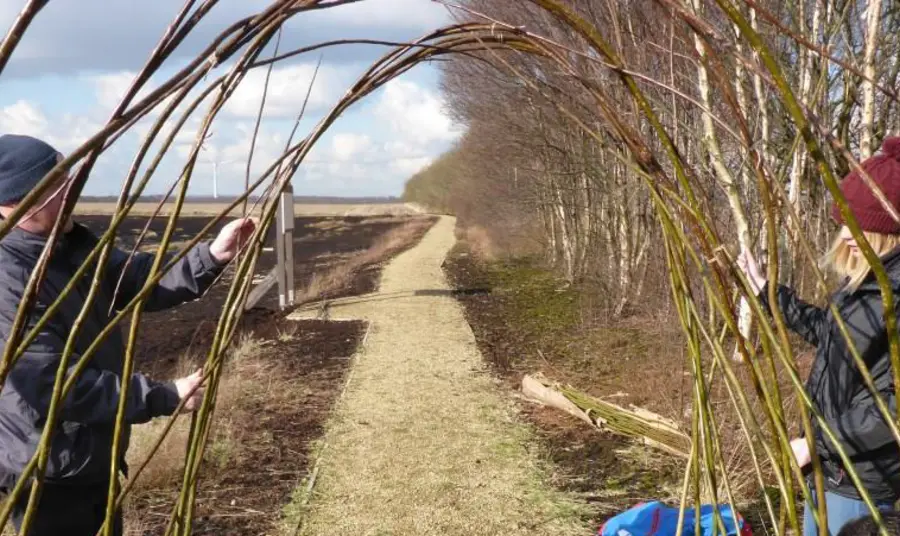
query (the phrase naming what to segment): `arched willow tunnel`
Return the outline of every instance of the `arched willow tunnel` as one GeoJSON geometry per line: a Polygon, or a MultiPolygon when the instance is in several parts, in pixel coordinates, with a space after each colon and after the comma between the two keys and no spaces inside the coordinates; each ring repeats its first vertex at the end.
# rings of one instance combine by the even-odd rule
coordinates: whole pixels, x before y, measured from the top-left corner
{"type": "MultiPolygon", "coordinates": [[[[30,493],[29,513],[40,495],[45,467],[61,404],[103,340],[130,316],[124,371],[132,371],[138,322],[153,285],[210,229],[238,207],[261,214],[261,225],[231,269],[230,289],[203,366],[208,389],[192,421],[179,497],[172,506],[168,534],[190,534],[201,458],[207,444],[225,352],[234,337],[266,231],[274,219],[278,197],[321,136],[341,114],[380,87],[419,64],[440,59],[451,65],[449,78],[503,82],[516,97],[534,104],[526,113],[537,131],[552,122],[579,141],[560,150],[589,151],[597,166],[588,172],[553,175],[544,168],[516,178],[540,184],[554,240],[570,278],[591,261],[591,241],[606,240],[606,248],[618,250],[622,278],[647,261],[648,249],[665,261],[668,287],[683,329],[692,378],[691,454],[685,469],[681,505],[734,502],[734,469],[722,444],[723,423],[730,423],[746,454],[740,475],[751,474],[757,488],[778,490],[762,494],[776,534],[799,530],[798,511],[818,494],[818,516],[824,518],[822,467],[814,461],[815,486],[810,490],[789,445],[793,433],[820,430],[835,444],[852,480],[861,483],[831,426],[806,394],[783,316],[776,306],[771,317],[734,261],[742,249],[765,257],[769,280],[789,279],[818,294],[830,286],[817,261],[829,229],[825,218],[832,198],[874,272],[881,294],[895,378],[900,370],[900,352],[892,287],[882,262],[871,248],[839,188],[839,176],[860,166],[853,153],[868,157],[897,120],[897,11],[878,2],[796,2],[791,12],[779,3],[759,0],[643,0],[623,3],[547,1],[446,3],[460,21],[408,43],[353,39],[325,42],[264,57],[263,52],[278,41],[287,21],[355,0],[282,0],[228,26],[171,77],[159,77],[177,49],[215,8],[217,0],[186,0],[103,127],[59,163],[0,225],[1,238],[67,173],[73,185],[37,269],[32,273],[0,363],[2,381],[73,287],[70,283],[36,320],[30,319],[52,247],[99,157],[142,120],[152,123],[134,156],[110,225],[75,275],[95,281],[81,312],[89,309],[117,232],[191,118],[201,123],[165,199],[172,204],[155,263],[145,288],[115,314],[93,345],[77,355],[71,349],[79,330],[73,328],[59,366],[41,442],[0,516],[5,525],[16,497],[30,493]],[[294,58],[354,43],[382,45],[386,51],[346,92],[323,119],[305,136],[293,138],[260,176],[247,175],[244,191],[170,260],[163,257],[179,221],[201,148],[224,105],[248,73],[294,58]],[[619,217],[606,221],[588,208],[602,201],[619,217]],[[730,404],[711,404],[710,391],[725,388],[730,404]]],[[[53,3],[28,1],[0,47],[0,75],[32,21],[53,3]]],[[[890,402],[896,393],[877,393],[862,355],[853,351],[853,359],[897,442],[900,435],[890,402]]],[[[123,489],[110,488],[105,531],[111,533],[110,520],[147,464],[134,467],[123,489]]],[[[111,450],[123,441],[127,381],[123,387],[111,450]]],[[[470,123],[486,129],[494,116],[489,102],[470,123]]],[[[777,303],[775,285],[768,285],[768,303],[777,303]]],[[[501,131],[490,134],[500,140],[515,133],[501,131]]],[[[118,474],[118,457],[114,455],[110,475],[118,474]]],[[[623,293],[635,285],[623,278],[623,293]]]]}

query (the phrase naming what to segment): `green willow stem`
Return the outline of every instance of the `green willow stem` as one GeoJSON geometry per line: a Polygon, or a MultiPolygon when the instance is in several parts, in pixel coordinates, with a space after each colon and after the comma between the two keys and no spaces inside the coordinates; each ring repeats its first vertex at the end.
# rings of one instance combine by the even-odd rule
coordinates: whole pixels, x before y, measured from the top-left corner
{"type": "MultiPolygon", "coordinates": [[[[785,452],[789,452],[789,440],[783,427],[778,426],[771,417],[773,413],[771,407],[772,401],[763,383],[757,382],[761,391],[763,401],[768,405],[769,411],[763,414],[768,418],[777,439],[776,448],[783,456],[785,452]]],[[[721,299],[713,299],[712,304],[718,307],[732,333],[739,337],[739,331],[732,308],[721,299]]],[[[787,504],[793,505],[793,494],[788,492],[790,485],[787,479],[782,479],[780,473],[776,472],[783,498],[787,504]]],[[[761,378],[762,374],[754,359],[745,359],[744,362],[751,374],[751,378],[761,378]]],[[[653,197],[660,215],[669,214],[658,195],[654,193],[653,197]]],[[[687,240],[674,225],[669,224],[666,228],[676,235],[678,240],[684,244],[687,240]]],[[[720,361],[726,372],[726,377],[733,378],[734,374],[728,360],[724,359],[720,361]]],[[[703,263],[692,250],[687,249],[694,264],[698,269],[702,269],[703,263]]],[[[709,282],[704,279],[703,283],[707,290],[707,295],[714,298],[721,296],[721,292],[716,292],[709,286],[709,282]]],[[[746,403],[738,383],[736,384],[741,400],[746,403]]],[[[794,467],[798,479],[802,479],[799,467],[794,467]]],[[[752,418],[753,414],[747,404],[746,409],[748,415],[752,418]]],[[[662,221],[666,222],[670,221],[671,216],[665,216],[662,221]]],[[[767,453],[771,456],[771,450],[764,444],[767,453]]],[[[779,467],[773,457],[772,462],[774,467],[779,467]]],[[[694,311],[695,315],[700,318],[699,312],[694,311]]],[[[742,282],[746,287],[747,283],[744,279],[742,282]]],[[[792,521],[797,531],[796,522],[792,521]]],[[[806,494],[805,488],[800,489],[806,494]]],[[[673,272],[678,268],[672,267],[673,272]]],[[[718,357],[718,352],[713,354],[718,357]]],[[[789,511],[794,511],[792,506],[789,511]]],[[[767,333],[771,336],[771,330],[767,333]]]]}
{"type": "MultiPolygon", "coordinates": [[[[110,478],[106,509],[104,536],[112,536],[114,527],[113,521],[116,511],[115,506],[118,488],[119,462],[123,436],[126,428],[125,415],[133,370],[135,349],[144,302],[140,301],[135,307],[132,313],[132,320],[124,358],[121,387],[115,421],[111,450],[110,478]]],[[[181,188],[160,243],[159,247],[147,277],[152,277],[157,274],[162,266],[187,195],[187,189],[193,169],[194,156],[188,163],[188,168],[182,176],[181,183],[181,188]]]]}
{"type": "MultiPolygon", "coordinates": [[[[626,164],[641,177],[649,192],[662,229],[672,296],[686,340],[693,377],[692,446],[682,488],[679,528],[690,491],[697,506],[708,493],[716,503],[722,488],[733,509],[734,500],[717,424],[721,416],[711,400],[715,382],[724,382],[753,459],[753,466],[762,487],[765,477],[759,459],[770,462],[792,529],[798,530],[793,478],[804,479],[791,453],[784,402],[777,375],[782,366],[798,396],[803,429],[811,440],[813,418],[825,436],[836,443],[835,436],[802,387],[783,317],[770,284],[771,322],[742,274],[738,274],[717,231],[700,173],[692,167],[653,109],[654,100],[643,93],[632,73],[596,28],[557,0],[532,0],[589,43],[621,83],[657,143],[622,117],[615,98],[598,82],[579,74],[563,49],[514,29],[462,24],[430,35],[419,43],[398,47],[373,64],[305,140],[290,145],[254,187],[273,174],[274,183],[262,210],[261,230],[271,227],[276,197],[322,134],[348,107],[416,64],[444,54],[503,49],[537,55],[575,78],[586,90],[606,124],[593,130],[573,113],[567,115],[598,142],[604,139],[601,132],[625,147],[611,153],[625,161],[625,150],[634,159],[626,164]],[[738,295],[746,295],[754,317],[760,320],[762,356],[739,334],[734,308],[738,295]],[[723,347],[725,334],[735,336],[757,399],[752,404],[723,347]],[[654,152],[660,145],[667,158],[658,161],[654,152]],[[712,354],[711,365],[704,355],[707,346],[712,354]],[[716,338],[717,322],[721,322],[722,335],[716,338]],[[757,459],[755,441],[764,450],[757,459]],[[694,295],[700,287],[706,298],[694,295]],[[753,410],[758,401],[763,411],[753,410]],[[737,281],[740,294],[733,293],[737,281]]],[[[259,231],[247,256],[239,258],[203,369],[207,389],[200,408],[192,419],[179,498],[172,511],[168,533],[190,534],[203,454],[212,432],[218,391],[228,347],[235,336],[262,242],[259,231]]],[[[170,79],[164,91],[158,91],[129,108],[123,104],[106,127],[70,157],[63,170],[86,158],[85,175],[96,156],[168,95],[180,92],[182,99],[214,65],[248,46],[236,70],[242,73],[265,62],[249,60],[290,15],[317,2],[304,2],[301,8],[283,0],[222,33],[208,53],[179,79],[170,79]]],[[[884,301],[896,390],[900,388],[894,305],[884,270],[858,229],[810,129],[810,125],[772,55],[730,1],[715,0],[760,57],[799,131],[794,144],[805,142],[833,194],[876,275],[884,301]]],[[[161,275],[176,261],[163,265],[161,246],[147,282],[138,295],[112,319],[77,362],[69,379],[58,370],[53,400],[62,400],[100,343],[126,314],[133,314],[124,368],[132,371],[136,336],[144,300],[161,275]]],[[[738,141],[751,157],[762,199],[769,246],[769,281],[778,281],[777,204],[772,192],[783,200],[783,179],[775,180],[755,151],[747,118],[736,112],[743,140],[738,141]]],[[[113,229],[102,237],[99,252],[91,252],[90,260],[110,249],[115,231],[140,194],[125,203],[140,162],[138,158],[118,204],[113,229]]],[[[203,136],[195,144],[162,243],[169,245],[203,136]]],[[[0,363],[1,380],[40,330],[36,325],[20,344],[9,344],[0,363]]],[[[826,518],[821,469],[811,441],[819,509],[814,513],[823,531],[826,518]]],[[[873,381],[839,316],[835,319],[868,388],[874,389],[873,381]]],[[[110,517],[132,487],[133,479],[119,492],[110,484],[105,534],[111,533],[110,517]]],[[[110,475],[116,477],[117,448],[121,445],[124,403],[120,399],[110,475]]],[[[224,96],[235,81],[234,71],[210,86],[195,107],[217,87],[224,96]]],[[[185,113],[144,178],[148,180],[190,113],[185,113]]],[[[173,30],[160,44],[160,53],[170,53],[186,32],[173,30]]],[[[729,105],[735,104],[723,72],[711,64],[729,105]]],[[[46,443],[29,464],[24,481],[47,456],[46,443]]],[[[201,132],[206,133],[222,99],[214,103],[201,132]]],[[[880,412],[890,413],[881,396],[872,393],[880,412]]],[[[804,253],[813,258],[807,239],[797,232],[804,253]]],[[[801,484],[800,491],[808,504],[813,503],[809,488],[801,484]]],[[[893,434],[900,441],[896,421],[887,418],[893,434]]],[[[765,503],[774,522],[775,511],[767,494],[765,503]]],[[[848,470],[855,485],[861,484],[851,465],[848,470]]],[[[846,465],[850,463],[843,448],[835,444],[846,465]]],[[[168,433],[177,416],[169,420],[161,438],[168,433]]],[[[716,510],[716,530],[725,528],[716,510]]],[[[691,27],[699,34],[703,30],[695,20],[691,27]]],[[[816,271],[817,283],[824,286],[824,278],[816,271]]],[[[0,237],[9,228],[0,223],[0,237]]],[[[863,489],[863,501],[873,505],[863,489]]],[[[240,202],[249,197],[249,185],[240,202]]],[[[181,259],[191,245],[175,258],[181,259]]]]}
{"type": "MultiPolygon", "coordinates": [[[[181,413],[188,399],[201,386],[199,385],[182,399],[172,416],[168,419],[162,431],[156,438],[147,455],[138,467],[132,471],[130,478],[118,493],[115,505],[116,510],[121,508],[127,495],[133,488],[138,479],[161,447],[181,413]]],[[[219,353],[206,363],[205,371],[201,375],[201,384],[206,384],[217,388],[211,380],[211,376],[223,362],[236,330],[232,330],[231,334],[227,337],[219,353]]],[[[253,267],[258,259],[263,245],[263,241],[269,227],[263,224],[260,231],[255,233],[256,237],[252,237],[248,243],[250,247],[250,253],[253,257],[253,267]]],[[[242,285],[243,299],[244,301],[252,286],[252,278],[246,277],[240,277],[236,275],[235,280],[243,281],[242,285]]],[[[106,520],[103,529],[109,524],[110,520],[106,520]]],[[[255,273],[255,269],[251,266],[250,273],[255,273]]],[[[243,310],[242,300],[241,310],[243,310]]]]}

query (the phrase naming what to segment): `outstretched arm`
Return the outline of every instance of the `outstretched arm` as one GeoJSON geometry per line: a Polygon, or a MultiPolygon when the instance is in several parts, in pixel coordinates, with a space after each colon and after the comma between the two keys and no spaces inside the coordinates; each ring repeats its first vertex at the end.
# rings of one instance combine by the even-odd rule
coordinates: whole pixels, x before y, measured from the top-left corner
{"type": "MultiPolygon", "coordinates": [[[[80,375],[68,397],[63,402],[60,416],[62,420],[87,424],[114,423],[124,381],[130,382],[124,421],[133,424],[146,422],[157,416],[171,415],[181,400],[175,382],[156,382],[139,373],[132,374],[129,378],[123,378],[112,371],[89,367],[80,375]]],[[[15,392],[23,402],[43,420],[47,418],[56,375],[65,341],[50,329],[39,335],[15,365],[9,375],[5,388],[15,392]]],[[[69,361],[69,375],[80,357],[73,354],[69,361]]]]}
{"type": "MultiPolygon", "coordinates": [[[[145,311],[157,311],[167,309],[198,298],[205,292],[228,262],[233,259],[237,252],[249,239],[256,227],[255,220],[248,218],[242,218],[231,222],[224,227],[214,241],[197,245],[165,274],[152,290],[145,304],[145,311]]],[[[115,249],[110,258],[107,268],[110,279],[117,282],[121,278],[115,298],[115,307],[119,309],[131,301],[146,284],[155,256],[150,253],[137,253],[129,259],[129,254],[115,249]]]]}
{"type": "MultiPolygon", "coordinates": [[[[818,342],[820,329],[825,317],[825,310],[800,300],[793,290],[785,286],[780,285],[775,289],[777,304],[783,315],[788,328],[802,336],[809,343],[815,346],[818,342]]],[[[771,313],[772,305],[769,301],[769,291],[767,279],[750,251],[743,251],[738,258],[738,265],[749,281],[751,290],[756,293],[763,306],[771,313]]]]}
{"type": "MultiPolygon", "coordinates": [[[[818,344],[821,326],[824,321],[826,314],[825,310],[807,303],[797,297],[795,291],[783,285],[779,285],[776,290],[776,295],[778,306],[784,317],[787,327],[802,337],[813,346],[818,344]]],[[[759,297],[763,305],[771,312],[771,305],[768,298],[768,286],[762,289],[759,297]]]]}

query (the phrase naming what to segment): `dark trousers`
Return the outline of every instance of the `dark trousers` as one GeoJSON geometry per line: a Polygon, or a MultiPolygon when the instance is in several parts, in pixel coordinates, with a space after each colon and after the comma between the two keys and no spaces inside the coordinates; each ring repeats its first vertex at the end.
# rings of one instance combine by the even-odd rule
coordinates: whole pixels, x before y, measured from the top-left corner
{"type": "MultiPolygon", "coordinates": [[[[104,523],[105,516],[108,486],[104,484],[87,486],[63,485],[45,482],[37,509],[29,528],[27,536],[95,536],[104,523]]],[[[12,519],[17,531],[20,529],[27,507],[30,485],[23,492],[12,511],[12,519]]],[[[121,511],[116,514],[113,533],[117,536],[123,535],[121,511]]]]}

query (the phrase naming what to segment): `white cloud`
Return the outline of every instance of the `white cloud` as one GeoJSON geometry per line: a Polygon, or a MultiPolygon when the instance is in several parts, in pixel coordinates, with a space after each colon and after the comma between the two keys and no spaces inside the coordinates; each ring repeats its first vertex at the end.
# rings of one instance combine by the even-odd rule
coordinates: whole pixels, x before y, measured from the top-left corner
{"type": "Polygon", "coordinates": [[[392,169],[403,177],[408,178],[429,165],[434,161],[435,157],[431,156],[422,156],[420,157],[414,157],[395,160],[392,164],[392,169]]]}
{"type": "MultiPolygon", "coordinates": [[[[21,100],[0,109],[0,133],[21,134],[33,136],[46,142],[65,155],[78,147],[101,128],[102,124],[87,117],[73,114],[63,114],[50,120],[38,104],[25,100],[21,100]]],[[[104,182],[102,193],[114,193],[119,186],[118,179],[122,177],[127,169],[128,161],[120,158],[116,147],[102,155],[95,165],[92,177],[88,182],[88,189],[97,184],[97,178],[104,182]]]]}
{"type": "Polygon", "coordinates": [[[434,154],[427,154],[426,148],[406,140],[401,140],[388,141],[385,145],[385,151],[390,157],[390,169],[395,173],[407,177],[411,176],[420,170],[428,166],[436,157],[434,154]]]}
{"type": "MultiPolygon", "coordinates": [[[[17,83],[0,88],[0,132],[23,132],[46,140],[65,153],[71,151],[101,127],[130,84],[173,15],[181,8],[182,0],[122,4],[103,0],[80,0],[76,2],[51,2],[35,19],[3,76],[17,83]],[[60,93],[35,90],[47,74],[74,90],[60,93]]],[[[458,135],[444,113],[438,92],[408,80],[392,82],[361,105],[352,108],[314,148],[297,177],[298,191],[327,195],[398,194],[404,179],[428,163],[458,135]]],[[[449,21],[445,7],[429,0],[366,0],[355,4],[297,15],[285,27],[282,50],[330,39],[363,37],[402,41],[414,38],[449,21]]],[[[261,67],[248,74],[212,127],[213,137],[204,143],[194,193],[209,193],[212,161],[219,161],[220,192],[233,193],[243,188],[245,160],[267,70],[261,67]]],[[[302,105],[314,68],[314,54],[277,67],[273,72],[266,110],[254,158],[253,175],[257,176],[280,155],[293,122],[302,105]]],[[[306,126],[298,131],[297,140],[306,135],[313,122],[342,97],[371,59],[385,51],[379,47],[350,46],[327,50],[310,98],[306,126]]],[[[141,94],[151,91],[236,18],[265,8],[271,0],[231,0],[218,6],[192,37],[184,42],[141,94]]],[[[118,141],[112,151],[101,158],[101,165],[89,184],[90,193],[115,194],[139,143],[166,104],[161,104],[118,141]]],[[[203,104],[176,138],[175,147],[164,160],[148,191],[156,194],[178,174],[208,106],[203,104]]],[[[9,26],[21,7],[0,0],[0,26],[9,26]]],[[[176,114],[167,123],[154,148],[180,115],[176,114]]],[[[208,83],[227,70],[227,63],[204,82],[208,83]]]]}
{"type": "Polygon", "coordinates": [[[43,140],[52,145],[58,150],[65,153],[76,148],[94,134],[103,126],[99,123],[87,117],[71,114],[65,114],[51,122],[39,105],[27,100],[21,100],[0,109],[0,132],[4,133],[21,134],[32,136],[43,140]]]}
{"type": "MultiPolygon", "coordinates": [[[[139,68],[183,4],[183,0],[159,0],[140,2],[128,2],[104,0],[50,1],[32,23],[14,54],[4,77],[27,77],[50,73],[79,73],[85,71],[113,71],[139,68]]],[[[346,5],[298,13],[286,21],[284,46],[291,47],[344,38],[365,38],[406,41],[451,22],[446,7],[429,0],[366,0],[346,5]]],[[[207,46],[222,30],[240,19],[261,12],[271,5],[271,0],[230,0],[220,2],[173,53],[169,61],[182,61],[192,58],[207,46]]],[[[0,27],[9,28],[24,1],[2,0],[0,4],[0,27]]],[[[333,48],[329,55],[330,61],[353,61],[356,51],[346,54],[333,48]]]]}
{"type": "MultiPolygon", "coordinates": [[[[80,79],[88,83],[93,89],[96,100],[96,108],[93,112],[99,116],[107,117],[120,103],[137,75],[135,71],[124,70],[99,74],[80,75],[80,79]]],[[[145,82],[131,101],[131,105],[137,103],[159,86],[165,76],[153,76],[145,82]]],[[[144,133],[149,129],[149,122],[153,119],[159,117],[162,112],[174,99],[176,95],[172,94],[153,107],[141,122],[147,124],[144,133]]],[[[194,96],[198,95],[204,87],[202,85],[195,88],[181,104],[179,109],[184,110],[187,103],[192,101],[194,96]]],[[[177,117],[181,114],[176,112],[173,117],[177,117]]]]}
{"type": "Polygon", "coordinates": [[[79,146],[103,128],[104,124],[89,117],[72,114],[64,114],[59,123],[59,128],[53,127],[46,136],[48,140],[56,146],[60,151],[67,152],[73,150],[79,146]]]}
{"type": "Polygon", "coordinates": [[[367,135],[351,133],[337,133],[332,138],[332,143],[331,152],[335,159],[342,161],[348,161],[352,159],[358,159],[373,149],[371,138],[367,135]]]}
{"type": "MultiPolygon", "coordinates": [[[[247,160],[249,156],[253,134],[254,124],[249,122],[236,123],[234,132],[238,135],[230,141],[212,150],[213,158],[218,158],[219,162],[228,170],[244,179],[247,160]]],[[[251,172],[251,180],[256,178],[271,166],[274,161],[281,156],[286,140],[279,132],[271,132],[264,127],[259,130],[254,148],[251,172]]]]}
{"type": "MultiPolygon", "coordinates": [[[[246,172],[246,164],[251,144],[254,123],[245,121],[231,122],[222,125],[227,127],[227,133],[211,137],[204,145],[198,156],[190,190],[193,195],[212,194],[212,180],[214,173],[218,180],[218,192],[225,194],[233,194],[244,191],[246,172]]],[[[254,183],[282,153],[285,139],[280,133],[267,131],[264,125],[258,134],[254,151],[250,179],[254,183]]],[[[185,163],[200,125],[199,118],[196,123],[186,125],[181,143],[177,143],[173,154],[177,156],[173,161],[180,170],[185,163]]],[[[255,193],[259,193],[263,190],[259,189],[255,193]]]]}
{"type": "MultiPolygon", "coordinates": [[[[396,80],[374,95],[369,105],[355,108],[315,145],[295,181],[298,193],[322,193],[348,195],[398,194],[404,180],[430,163],[457,135],[452,122],[444,115],[442,101],[437,91],[412,81],[396,80]]],[[[22,99],[0,109],[0,131],[27,133],[44,139],[66,153],[101,128],[103,118],[98,112],[104,102],[117,101],[131,82],[132,74],[127,71],[81,79],[92,84],[97,102],[96,107],[83,115],[65,114],[48,115],[39,102],[22,99]]],[[[243,190],[246,161],[255,120],[224,113],[212,126],[213,135],[204,143],[191,191],[195,194],[211,193],[213,162],[218,162],[219,193],[234,193],[243,190]]],[[[137,125],[133,133],[126,136],[107,159],[108,165],[92,179],[91,193],[116,193],[117,182],[133,156],[137,141],[146,133],[151,117],[137,125]]],[[[279,119],[264,121],[257,140],[251,179],[257,179],[282,152],[292,121],[279,119]]],[[[166,158],[150,188],[153,193],[168,186],[172,178],[177,176],[200,127],[202,112],[192,117],[176,137],[174,150],[166,158]]],[[[284,84],[279,106],[287,107],[291,97],[284,84]]],[[[298,133],[301,138],[312,123],[298,133]]],[[[163,138],[168,132],[168,126],[162,133],[163,138]]]]}
{"type": "Polygon", "coordinates": [[[406,139],[415,142],[420,146],[435,142],[453,141],[458,135],[451,120],[444,112],[444,102],[437,93],[408,80],[396,79],[386,85],[375,107],[375,115],[389,124],[392,130],[406,139]]]}
{"type": "Polygon", "coordinates": [[[341,130],[332,134],[329,143],[319,143],[304,164],[303,171],[307,180],[352,185],[371,191],[390,189],[393,194],[406,178],[430,164],[459,134],[452,122],[443,112],[443,102],[437,93],[411,81],[399,79],[391,82],[375,97],[374,105],[364,109],[356,123],[384,125],[373,134],[341,130]]]}
{"type": "Polygon", "coordinates": [[[86,77],[89,82],[94,86],[95,93],[98,103],[104,108],[112,109],[120,102],[136,76],[135,72],[125,70],[117,72],[94,75],[86,77]]]}
{"type": "Polygon", "coordinates": [[[27,100],[19,100],[13,104],[0,109],[0,132],[28,135],[38,137],[46,133],[48,122],[47,118],[37,105],[27,100]]]}
{"type": "MultiPolygon", "coordinates": [[[[300,112],[315,71],[314,62],[284,67],[275,67],[271,75],[266,102],[265,113],[267,118],[293,118],[300,112]]],[[[351,68],[322,65],[319,70],[309,97],[307,111],[319,110],[335,103],[346,90],[352,79],[352,72],[351,68]]],[[[245,118],[255,118],[258,113],[261,98],[265,87],[266,68],[259,68],[249,72],[230,98],[224,110],[234,116],[245,118]]]]}
{"type": "Polygon", "coordinates": [[[435,29],[448,23],[450,19],[447,9],[443,5],[427,0],[366,0],[366,1],[325,10],[320,16],[338,24],[370,28],[374,27],[389,28],[401,28],[423,32],[428,30],[435,29]]]}

